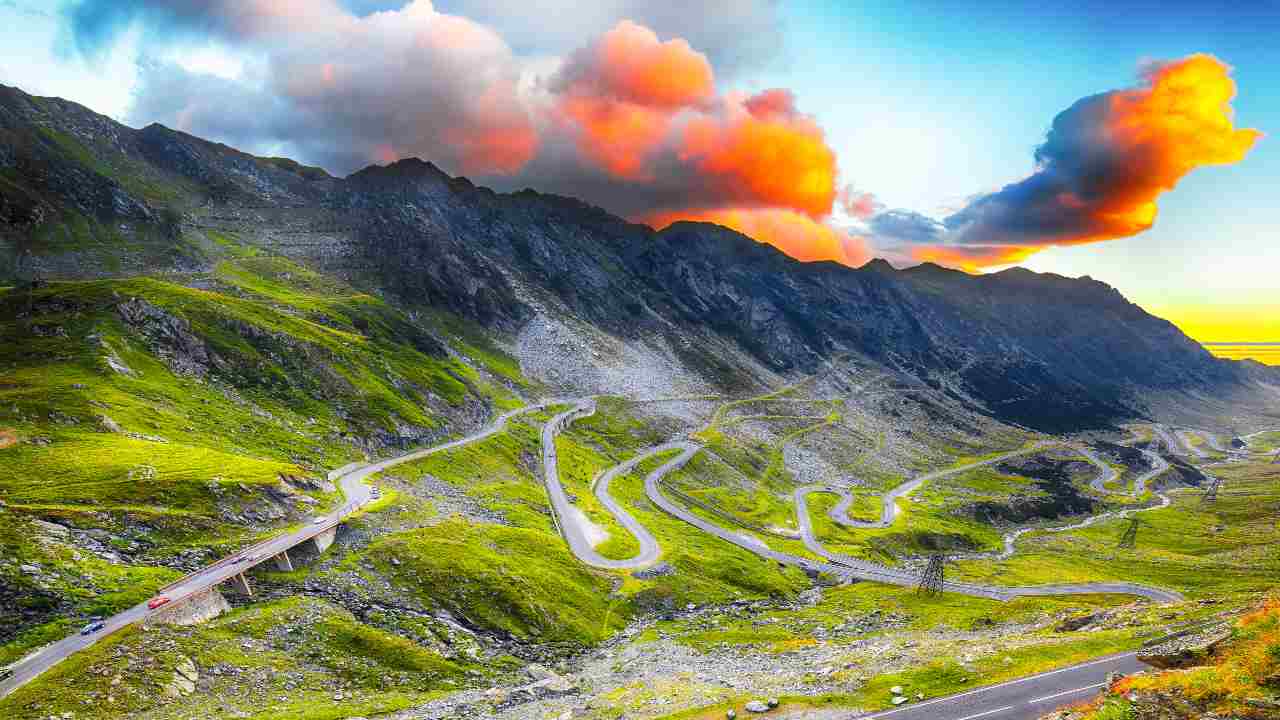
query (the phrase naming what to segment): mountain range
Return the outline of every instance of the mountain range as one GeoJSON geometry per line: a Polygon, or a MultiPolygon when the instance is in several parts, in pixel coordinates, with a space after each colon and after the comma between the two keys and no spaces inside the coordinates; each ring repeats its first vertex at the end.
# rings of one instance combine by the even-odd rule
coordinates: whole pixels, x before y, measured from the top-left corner
{"type": "MultiPolygon", "coordinates": [[[[566,353],[585,363],[624,368],[636,392],[680,390],[679,377],[693,377],[727,392],[764,384],[764,377],[808,375],[832,363],[858,363],[883,373],[897,385],[935,393],[1005,422],[1053,432],[1109,427],[1130,419],[1261,411],[1259,402],[1276,396],[1280,371],[1260,364],[1217,359],[1169,322],[1151,315],[1102,282],[1013,269],[980,276],[926,264],[899,271],[880,259],[856,269],[828,262],[801,263],[732,230],[710,224],[681,222],[657,232],[571,198],[526,191],[501,195],[416,158],[366,168],[343,179],[284,158],[259,157],[158,125],[132,129],[74,103],[0,85],[0,282],[19,284],[65,279],[157,275],[198,288],[203,275],[229,254],[252,253],[281,256],[384,297],[410,313],[431,308],[473,322],[531,362],[566,353]]],[[[610,392],[609,375],[559,372],[552,361],[538,379],[569,389],[610,392]]]]}

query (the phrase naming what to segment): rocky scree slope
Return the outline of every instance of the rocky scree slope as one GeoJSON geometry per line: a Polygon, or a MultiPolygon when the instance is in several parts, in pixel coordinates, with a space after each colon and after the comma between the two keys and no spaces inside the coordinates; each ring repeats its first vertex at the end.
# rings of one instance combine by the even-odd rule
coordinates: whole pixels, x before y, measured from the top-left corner
{"type": "Polygon", "coordinates": [[[1097,427],[1149,412],[1143,397],[1155,391],[1192,399],[1197,393],[1274,398],[1278,372],[1257,364],[1217,360],[1167,322],[1151,316],[1104,283],[1019,270],[977,277],[927,264],[901,272],[878,260],[856,270],[831,263],[800,263],[728,229],[704,223],[678,223],[658,233],[572,199],[528,191],[502,195],[414,159],[367,168],[343,180],[284,159],[259,158],[156,125],[133,130],[71,103],[0,87],[0,271],[12,277],[140,273],[205,268],[232,246],[285,255],[408,302],[442,308],[501,332],[514,333],[539,313],[562,313],[616,337],[665,340],[682,364],[727,390],[750,383],[750,371],[722,350],[727,344],[743,349],[766,368],[783,374],[812,372],[834,357],[856,355],[915,378],[999,419],[1050,431],[1097,427]]]}

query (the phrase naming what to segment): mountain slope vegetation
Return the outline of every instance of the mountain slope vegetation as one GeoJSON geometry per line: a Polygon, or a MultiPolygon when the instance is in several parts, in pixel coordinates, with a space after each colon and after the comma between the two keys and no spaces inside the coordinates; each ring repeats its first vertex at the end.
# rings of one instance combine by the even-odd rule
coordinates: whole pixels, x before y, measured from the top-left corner
{"type": "Polygon", "coordinates": [[[1164,320],[1154,318],[1102,283],[1012,270],[987,276],[971,276],[929,265],[898,272],[879,260],[855,271],[832,263],[800,263],[725,228],[684,222],[657,233],[571,199],[526,191],[506,196],[447,175],[421,159],[368,168],[342,179],[280,159],[258,158],[155,125],[135,131],[71,103],[0,89],[0,257],[12,278],[207,270],[232,245],[293,259],[395,298],[403,305],[442,309],[497,331],[526,334],[539,318],[563,316],[593,332],[649,349],[683,370],[730,390],[759,386],[762,373],[812,373],[832,359],[852,355],[905,375],[1000,419],[1050,431],[1107,426],[1119,420],[1183,405],[1204,406],[1206,395],[1256,403],[1260,390],[1274,398],[1277,373],[1257,364],[1219,361],[1164,320]],[[1151,392],[1170,401],[1152,405],[1151,392]]]}

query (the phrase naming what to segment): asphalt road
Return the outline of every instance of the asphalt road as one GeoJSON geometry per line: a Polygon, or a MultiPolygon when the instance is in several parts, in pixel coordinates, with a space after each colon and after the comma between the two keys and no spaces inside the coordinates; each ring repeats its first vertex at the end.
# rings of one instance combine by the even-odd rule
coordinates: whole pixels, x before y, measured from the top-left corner
{"type": "Polygon", "coordinates": [[[884,719],[892,720],[1032,720],[1064,705],[1089,699],[1100,693],[1110,672],[1129,674],[1150,668],[1137,660],[1135,654],[1131,652],[1101,658],[1077,665],[979,688],[949,696],[908,703],[892,709],[860,716],[860,720],[884,719]]]}
{"type": "Polygon", "coordinates": [[[599,501],[639,542],[640,550],[634,557],[624,560],[605,560],[617,568],[635,568],[647,566],[657,561],[661,555],[661,549],[652,533],[640,523],[619,503],[609,493],[610,482],[617,477],[630,473],[636,466],[654,456],[674,450],[680,449],[678,443],[667,443],[642,450],[636,455],[602,474],[595,483],[594,492],[599,501]]]}
{"type": "Polygon", "coordinates": [[[476,433],[437,446],[408,453],[375,463],[355,466],[337,480],[348,502],[337,511],[320,515],[326,521],[318,524],[312,520],[300,529],[280,535],[226,557],[181,579],[157,592],[172,599],[170,604],[154,610],[149,610],[144,602],[106,619],[104,628],[88,636],[76,634],[46,646],[11,666],[13,676],[0,683],[0,698],[6,696],[74,653],[92,645],[111,634],[165,610],[184,599],[204,591],[278,555],[335,527],[347,516],[365,506],[372,498],[372,488],[364,482],[366,478],[391,467],[482,440],[502,430],[512,417],[547,407],[560,401],[551,400],[502,414],[492,423],[476,433]],[[236,562],[237,558],[255,555],[257,560],[236,562]]]}
{"type": "MultiPolygon", "coordinates": [[[[824,558],[825,563],[774,550],[750,538],[709,521],[674,502],[662,493],[660,482],[665,475],[681,467],[703,448],[696,442],[686,440],[670,443],[671,447],[684,450],[679,456],[651,472],[645,479],[645,492],[650,501],[669,514],[701,530],[779,564],[845,577],[909,587],[915,586],[919,580],[919,574],[829,552],[814,536],[811,522],[805,501],[807,493],[796,493],[796,504],[802,539],[809,550],[824,558]]],[[[1144,597],[1157,602],[1179,602],[1184,599],[1179,593],[1134,583],[1119,582],[1062,584],[1018,587],[1008,587],[959,582],[945,582],[944,591],[1006,601],[1015,597],[1107,593],[1126,594],[1144,597]]],[[[962,471],[974,467],[998,461],[1003,458],[992,458],[972,465],[923,476],[921,480],[962,471]]],[[[1018,453],[1031,452],[1038,448],[1031,448],[1018,453]]]]}
{"type": "MultiPolygon", "coordinates": [[[[558,525],[574,554],[588,564],[609,569],[628,569],[653,563],[662,551],[650,532],[608,494],[609,482],[655,454],[679,449],[682,453],[645,476],[645,491],[649,499],[665,511],[699,529],[745,549],[765,559],[810,571],[910,587],[918,582],[917,574],[831,553],[815,539],[805,499],[811,492],[832,491],[820,485],[797,490],[796,503],[804,544],[827,563],[776,551],[753,539],[705,520],[667,498],[659,487],[664,476],[687,463],[703,446],[690,440],[679,440],[650,448],[603,474],[595,486],[598,499],[639,542],[642,550],[633,558],[621,560],[606,559],[594,551],[559,479],[555,436],[575,419],[595,413],[594,399],[552,399],[502,414],[492,424],[466,437],[371,464],[349,466],[337,480],[348,501],[343,507],[301,527],[235,553],[189,575],[159,591],[175,603],[206,590],[332,528],[372,500],[372,490],[365,479],[388,468],[485,439],[502,430],[512,417],[559,404],[571,403],[574,407],[556,416],[544,426],[542,435],[544,479],[558,525]]],[[[106,619],[104,628],[88,636],[74,635],[46,646],[11,666],[14,675],[0,684],[0,697],[4,697],[75,652],[169,607],[150,610],[142,603],[106,619]]],[[[1182,600],[1179,594],[1129,583],[1086,583],[1013,588],[949,582],[943,588],[948,591],[1003,600],[1017,596],[1098,593],[1104,592],[1140,595],[1161,602],[1182,600]]],[[[884,495],[881,521],[871,527],[885,527],[897,517],[896,500],[930,480],[1041,449],[1037,446],[964,466],[921,476],[884,495]]],[[[1055,529],[1061,531],[1089,524],[1103,518],[1098,515],[1078,525],[1055,529]]],[[[1016,534],[1006,538],[1006,550],[1011,553],[1016,534]]],[[[1166,469],[1167,464],[1140,479],[1140,483],[1166,469]]],[[[842,500],[841,513],[846,521],[849,502],[842,500]]],[[[991,712],[992,717],[1021,717],[991,712]]]]}

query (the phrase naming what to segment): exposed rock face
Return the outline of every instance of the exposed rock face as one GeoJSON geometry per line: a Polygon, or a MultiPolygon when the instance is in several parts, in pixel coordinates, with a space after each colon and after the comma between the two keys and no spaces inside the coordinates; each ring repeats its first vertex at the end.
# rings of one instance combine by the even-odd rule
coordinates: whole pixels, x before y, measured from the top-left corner
{"type": "Polygon", "coordinates": [[[1157,645],[1142,649],[1137,656],[1139,660],[1155,667],[1164,669],[1188,667],[1206,664],[1216,649],[1233,635],[1231,628],[1225,624],[1174,637],[1157,645]]]}
{"type": "Polygon", "coordinates": [[[199,678],[199,673],[193,661],[189,658],[183,657],[175,667],[170,681],[163,686],[164,692],[172,698],[179,698],[187,696],[194,692],[199,678]]]}
{"type": "Polygon", "coordinates": [[[668,563],[664,561],[649,567],[633,571],[632,576],[638,579],[646,580],[668,575],[675,574],[675,568],[668,563]]]}
{"type": "Polygon", "coordinates": [[[1007,502],[980,501],[972,504],[963,510],[976,519],[986,522],[1020,523],[1039,518],[1054,519],[1066,516],[1094,513],[1098,504],[1096,500],[1085,494],[1072,482],[1072,468],[1076,461],[1039,457],[1031,457],[1001,463],[995,466],[999,472],[1033,479],[1036,485],[1045,495],[1015,497],[1007,502]]]}
{"type": "Polygon", "coordinates": [[[126,324],[146,337],[152,348],[177,374],[204,377],[209,371],[212,359],[203,341],[191,332],[190,325],[185,319],[174,316],[142,299],[132,298],[117,305],[117,312],[126,324]]]}
{"type": "Polygon", "coordinates": [[[216,588],[212,588],[192,596],[154,614],[148,618],[147,624],[163,624],[183,626],[198,625],[209,621],[231,610],[231,606],[216,588]]]}
{"type": "MultiPolygon", "coordinates": [[[[626,342],[641,340],[678,360],[682,367],[727,389],[751,380],[736,352],[776,373],[809,373],[846,354],[916,377],[933,389],[1001,419],[1051,431],[1102,426],[1146,412],[1145,392],[1243,394],[1262,378],[1280,382],[1280,373],[1256,365],[1217,360],[1167,322],[1151,316],[1103,283],[1014,270],[977,277],[928,265],[901,272],[878,260],[856,270],[829,263],[800,263],[728,229],[703,223],[678,223],[659,233],[575,200],[526,191],[500,195],[416,159],[365,169],[343,180],[289,161],[258,158],[156,125],[134,131],[67,101],[34,98],[0,85],[0,162],[22,181],[0,186],[0,279],[22,275],[79,276],[207,267],[208,262],[181,250],[207,230],[233,231],[239,238],[385,292],[407,304],[442,308],[514,334],[546,312],[558,312],[626,342]],[[132,240],[65,251],[39,244],[42,233],[69,211],[89,220],[94,233],[132,240]],[[138,189],[161,184],[179,195],[166,206],[138,189]]],[[[197,375],[218,358],[187,342],[183,328],[137,305],[122,310],[158,344],[170,348],[176,366],[197,375]]],[[[289,363],[293,350],[267,337],[249,339],[267,355],[289,363]]],[[[307,367],[324,367],[326,358],[307,358],[307,367]]]]}
{"type": "Polygon", "coordinates": [[[1106,618],[1107,616],[1105,612],[1098,612],[1079,615],[1067,618],[1061,621],[1055,626],[1054,631],[1060,633],[1077,631],[1106,618]]]}

